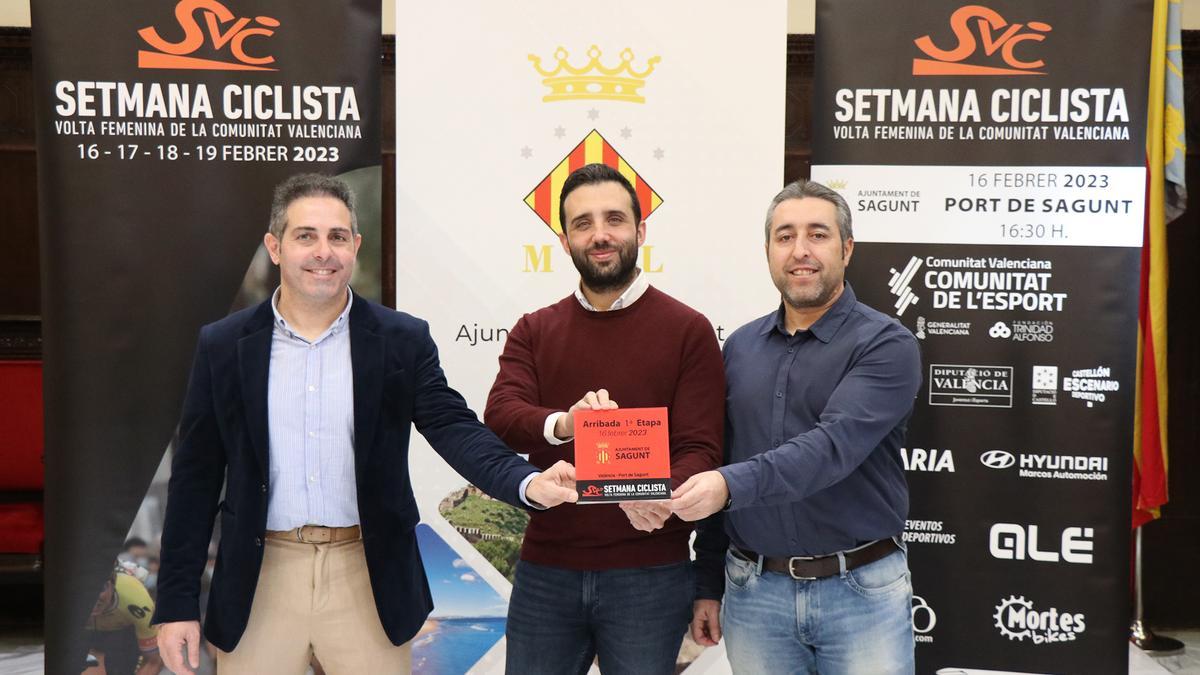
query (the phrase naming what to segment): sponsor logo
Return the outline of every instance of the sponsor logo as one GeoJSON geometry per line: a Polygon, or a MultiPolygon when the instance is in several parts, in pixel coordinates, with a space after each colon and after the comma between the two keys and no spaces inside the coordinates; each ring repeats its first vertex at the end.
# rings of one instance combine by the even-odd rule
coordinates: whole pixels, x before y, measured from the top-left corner
{"type": "Polygon", "coordinates": [[[1016,463],[1015,456],[1008,452],[999,450],[993,450],[983,453],[980,457],[981,463],[990,468],[997,469],[1003,469],[1011,467],[1016,463]]]}
{"type": "Polygon", "coordinates": [[[951,545],[956,544],[956,534],[952,532],[947,532],[943,521],[937,520],[920,520],[910,519],[905,521],[905,529],[902,534],[903,541],[910,543],[921,543],[951,545]]]}
{"type": "Polygon", "coordinates": [[[917,257],[912,257],[902,271],[898,271],[894,268],[890,268],[891,277],[888,283],[891,294],[898,297],[894,305],[897,316],[903,315],[904,311],[910,306],[917,303],[920,298],[913,293],[911,286],[913,278],[922,264],[922,260],[917,257]]]}
{"type": "Polygon", "coordinates": [[[1012,407],[1012,392],[1013,370],[1010,366],[930,364],[929,381],[929,405],[980,407],[1012,407]]]}
{"type": "Polygon", "coordinates": [[[1047,366],[1035,365],[1033,368],[1031,384],[1033,405],[1056,405],[1057,401],[1058,375],[1058,370],[1056,366],[1047,366]]]}
{"type": "Polygon", "coordinates": [[[1007,469],[1019,464],[1018,475],[1023,478],[1040,478],[1064,480],[1104,481],[1108,479],[1108,458],[1103,456],[1061,455],[1042,453],[1021,453],[1017,455],[1001,450],[990,450],[980,455],[980,462],[991,469],[1007,469]]]}
{"type": "Polygon", "coordinates": [[[901,448],[901,453],[906,471],[931,472],[955,472],[953,453],[951,450],[926,449],[918,448],[901,448]]]}
{"type": "Polygon", "coordinates": [[[970,336],[971,323],[966,321],[944,321],[928,320],[923,316],[919,316],[916,325],[915,336],[922,340],[934,336],[970,336]]]}
{"type": "Polygon", "coordinates": [[[989,336],[995,339],[1010,339],[1017,342],[1052,342],[1054,338],[1054,324],[1050,321],[1039,321],[1018,320],[1010,322],[1011,324],[1000,321],[994,323],[988,332],[989,336]]]}
{"type": "Polygon", "coordinates": [[[1061,562],[1080,564],[1091,564],[1093,560],[1094,540],[1094,529],[1090,527],[1068,527],[1061,533],[1059,549],[1055,550],[1039,550],[1038,538],[1039,534],[1038,525],[1022,525],[1010,523],[996,523],[990,528],[989,551],[994,558],[1005,560],[1031,560],[1043,562],[1061,562]]]}
{"type": "Polygon", "coordinates": [[[598,443],[597,446],[596,462],[599,464],[608,464],[611,460],[611,456],[608,450],[608,443],[598,443]]]}
{"type": "Polygon", "coordinates": [[[922,596],[912,595],[911,617],[915,641],[919,643],[930,643],[934,642],[932,634],[930,635],[937,623],[937,614],[922,596]]]}
{"type": "Polygon", "coordinates": [[[274,56],[250,49],[249,41],[253,39],[254,47],[261,51],[261,42],[273,36],[280,23],[278,19],[269,16],[239,17],[217,0],[181,0],[176,6],[174,15],[178,25],[172,27],[170,32],[182,31],[183,37],[174,43],[163,38],[156,27],[148,26],[138,30],[138,34],[152,50],[138,50],[138,68],[145,69],[223,70],[275,71],[279,69],[268,66],[276,61],[274,56]],[[196,56],[207,45],[206,55],[214,51],[216,58],[196,56]],[[202,26],[196,15],[203,19],[202,26]]]}
{"type": "Polygon", "coordinates": [[[604,491],[597,485],[589,485],[581,494],[582,497],[598,497],[603,495],[604,491]]]}
{"type": "MultiPolygon", "coordinates": [[[[1031,258],[979,257],[944,258],[926,256],[921,260],[927,269],[916,278],[930,295],[929,309],[999,311],[1062,312],[1069,295],[1055,289],[1051,261],[1031,258]]],[[[993,338],[1023,341],[1046,341],[1047,327],[1052,337],[1053,325],[1042,321],[1012,322],[996,321],[988,331],[993,338]]]]}
{"type": "Polygon", "coordinates": [[[1071,398],[1084,401],[1089,409],[1097,403],[1104,403],[1107,398],[1106,393],[1112,393],[1120,390],[1120,382],[1112,377],[1111,369],[1107,366],[1099,366],[1094,368],[1073,370],[1062,379],[1062,390],[1069,393],[1071,398]]]}
{"type": "Polygon", "coordinates": [[[1033,644],[1041,644],[1072,641],[1086,629],[1085,614],[1076,612],[1065,612],[1053,607],[1047,610],[1036,611],[1033,602],[1023,597],[1011,596],[997,604],[994,616],[995,624],[1001,635],[1011,640],[1021,641],[1030,637],[1033,644]]]}
{"type": "Polygon", "coordinates": [[[619,64],[606,66],[601,62],[602,52],[595,44],[586,51],[590,61],[582,66],[574,66],[569,63],[569,52],[559,45],[553,56],[557,63],[553,69],[542,68],[540,56],[529,54],[528,58],[534,68],[543,78],[542,83],[551,90],[542,98],[544,102],[583,100],[599,100],[644,103],[645,99],[638,91],[645,85],[647,77],[652,74],[661,57],[656,55],[648,60],[644,69],[635,69],[633,65],[634,53],[628,47],[621,51],[619,64]]]}
{"type": "Polygon", "coordinates": [[[1022,46],[1022,54],[1031,46],[1021,44],[1027,42],[1041,43],[1053,28],[1045,22],[1010,23],[996,11],[981,5],[965,5],[955,10],[948,20],[956,42],[950,49],[941,49],[928,34],[913,40],[916,47],[928,58],[916,57],[912,63],[912,74],[916,76],[959,75],[1044,75],[1044,61],[1040,59],[1029,60],[1018,55],[1017,48],[1022,46]],[[981,61],[977,64],[965,63],[969,60],[981,61]]]}

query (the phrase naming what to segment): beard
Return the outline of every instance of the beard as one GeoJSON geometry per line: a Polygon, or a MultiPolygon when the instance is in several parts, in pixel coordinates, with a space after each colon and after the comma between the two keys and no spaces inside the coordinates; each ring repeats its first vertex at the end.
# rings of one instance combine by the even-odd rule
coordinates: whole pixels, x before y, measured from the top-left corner
{"type": "Polygon", "coordinates": [[[596,292],[605,292],[618,289],[628,284],[634,276],[637,257],[637,240],[632,240],[625,245],[617,244],[601,247],[595,246],[581,251],[571,250],[571,257],[584,285],[589,289],[596,292]],[[590,251],[616,250],[617,258],[606,265],[597,264],[587,256],[590,251]]]}
{"type": "Polygon", "coordinates": [[[817,274],[816,283],[804,289],[790,288],[787,282],[788,278],[785,274],[782,279],[776,279],[775,284],[785,302],[794,309],[805,309],[818,308],[827,305],[839,286],[834,279],[828,278],[826,270],[822,269],[817,274]]]}

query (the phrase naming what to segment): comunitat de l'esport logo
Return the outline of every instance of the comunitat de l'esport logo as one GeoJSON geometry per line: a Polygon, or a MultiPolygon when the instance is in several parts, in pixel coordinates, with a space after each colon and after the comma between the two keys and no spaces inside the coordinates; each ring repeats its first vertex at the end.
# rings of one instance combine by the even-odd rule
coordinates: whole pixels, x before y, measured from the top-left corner
{"type": "MultiPolygon", "coordinates": [[[[950,258],[912,256],[902,268],[891,267],[887,283],[890,293],[896,297],[893,307],[896,316],[902,316],[909,307],[920,304],[930,310],[1062,312],[1068,299],[1068,293],[1057,289],[1054,284],[1052,261],[1044,259],[1003,257],[999,256],[950,258]]],[[[1001,321],[993,325],[988,334],[995,338],[1002,337],[1027,341],[1051,341],[1054,326],[1045,321],[1023,321],[1017,330],[1001,321]]]]}
{"type": "Polygon", "coordinates": [[[995,625],[1001,634],[1010,640],[1023,641],[1028,637],[1034,645],[1074,641],[1086,628],[1085,614],[1078,612],[1066,612],[1053,607],[1043,610],[1037,610],[1033,602],[1022,596],[1009,596],[998,604],[994,615],[995,625]]]}

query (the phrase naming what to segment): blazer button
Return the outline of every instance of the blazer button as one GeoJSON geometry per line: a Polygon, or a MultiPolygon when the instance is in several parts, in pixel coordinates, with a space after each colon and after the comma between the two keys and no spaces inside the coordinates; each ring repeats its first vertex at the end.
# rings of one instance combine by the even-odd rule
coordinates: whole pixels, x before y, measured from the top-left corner
{"type": "Polygon", "coordinates": [[[257,548],[262,546],[262,540],[260,537],[256,537],[254,541],[257,548]]]}
{"type": "Polygon", "coordinates": [[[266,483],[262,483],[261,486],[261,492],[265,494],[268,490],[268,487],[266,483]]]}

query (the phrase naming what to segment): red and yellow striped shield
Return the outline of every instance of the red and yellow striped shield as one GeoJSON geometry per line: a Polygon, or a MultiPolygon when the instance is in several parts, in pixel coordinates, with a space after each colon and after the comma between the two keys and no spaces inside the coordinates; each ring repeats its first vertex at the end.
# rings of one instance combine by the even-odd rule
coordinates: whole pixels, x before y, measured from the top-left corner
{"type": "Polygon", "coordinates": [[[602,163],[616,169],[630,181],[638,196],[643,219],[648,218],[662,203],[662,199],[597,130],[592,130],[525,198],[525,202],[556,235],[561,234],[559,211],[559,199],[563,184],[572,171],[591,163],[602,163]]]}

